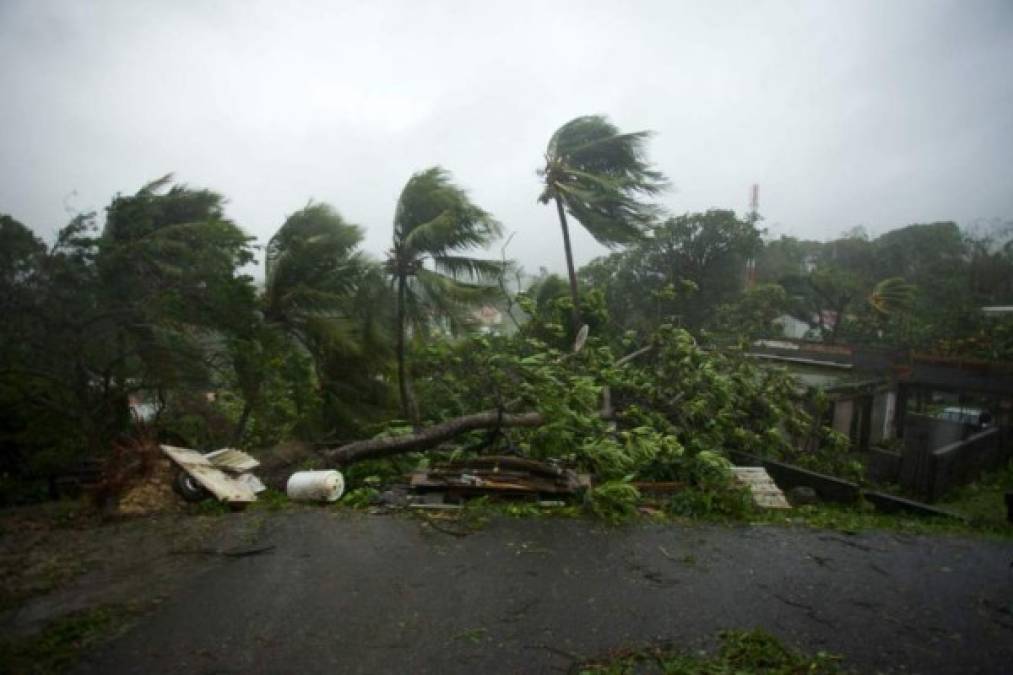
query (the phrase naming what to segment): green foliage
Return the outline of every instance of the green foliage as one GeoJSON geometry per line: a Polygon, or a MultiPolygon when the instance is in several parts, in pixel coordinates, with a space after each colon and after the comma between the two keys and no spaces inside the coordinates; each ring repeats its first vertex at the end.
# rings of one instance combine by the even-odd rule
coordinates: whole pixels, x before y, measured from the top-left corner
{"type": "Polygon", "coordinates": [[[862,231],[846,233],[843,237],[826,243],[801,241],[786,237],[766,243],[756,258],[759,280],[783,284],[790,298],[789,311],[827,339],[918,349],[946,355],[964,355],[990,359],[1004,351],[1005,340],[991,341],[980,306],[1007,303],[1013,288],[1013,248],[1006,235],[971,235],[950,221],[901,227],[872,240],[862,231]]]}
{"type": "Polygon", "coordinates": [[[11,463],[22,473],[50,473],[72,464],[83,454],[101,455],[132,423],[128,401],[132,397],[158,403],[170,391],[198,391],[212,388],[227,357],[219,336],[247,322],[255,310],[252,280],[238,270],[253,259],[250,238],[222,214],[222,198],[213,192],[169,185],[169,176],[129,196],[117,196],[108,207],[105,227],[100,234],[93,214],[80,215],[58,233],[55,243],[47,248],[9,220],[3,222],[3,237],[11,243],[9,268],[18,272],[2,277],[5,321],[0,331],[0,399],[8,417],[2,423],[15,450],[11,463]]]}
{"type": "MultiPolygon", "coordinates": [[[[1007,539],[1013,537],[1013,529],[992,512],[990,519],[964,521],[956,518],[925,516],[902,513],[880,513],[870,504],[864,501],[854,505],[845,505],[826,503],[796,507],[789,511],[773,510],[756,510],[750,517],[757,522],[761,522],[829,529],[851,534],[867,531],[892,531],[910,534],[956,534],[1007,539]]],[[[960,512],[962,502],[952,503],[940,503],[941,507],[960,512]]],[[[1001,494],[992,493],[990,501],[994,504],[1001,499],[1001,494]]]]}
{"type": "Polygon", "coordinates": [[[915,286],[907,283],[901,277],[891,277],[878,282],[867,300],[873,309],[883,315],[887,315],[910,310],[915,296],[915,286]]]}
{"type": "Polygon", "coordinates": [[[719,634],[720,645],[716,654],[708,655],[701,652],[690,652],[670,644],[654,645],[626,651],[615,657],[592,660],[579,665],[579,672],[618,675],[656,671],[684,675],[738,675],[748,673],[768,675],[798,675],[805,672],[814,675],[828,675],[839,672],[839,658],[820,651],[810,656],[786,646],[771,634],[759,629],[749,631],[735,630],[724,631],[719,634]]]}
{"type": "Polygon", "coordinates": [[[584,464],[592,468],[597,475],[606,478],[616,478],[629,475],[646,480],[673,480],[683,476],[686,467],[694,462],[696,458],[686,458],[684,448],[674,436],[663,434],[648,426],[639,426],[597,439],[589,439],[582,444],[579,455],[584,464]]]}
{"type": "MultiPolygon", "coordinates": [[[[567,289],[560,293],[558,283],[566,289],[565,283],[558,277],[551,275],[539,284],[518,296],[518,303],[521,308],[531,319],[520,328],[523,334],[534,338],[560,350],[567,351],[571,349],[577,335],[577,330],[571,320],[573,305],[573,301],[567,289]]],[[[604,295],[597,289],[591,289],[579,296],[581,323],[589,327],[589,333],[593,335],[609,335],[613,328],[607,312],[604,295]]]]}
{"type": "Polygon", "coordinates": [[[639,426],[646,423],[676,438],[691,458],[707,450],[725,455],[734,450],[765,456],[791,457],[799,447],[821,447],[827,432],[818,424],[825,402],[812,392],[801,391],[795,379],[781,369],[763,369],[734,351],[704,351],[687,331],[663,325],[654,338],[656,351],[626,367],[621,374],[606,372],[606,377],[613,377],[613,396],[624,404],[619,418],[622,423],[639,426]]]}
{"type": "Polygon", "coordinates": [[[66,672],[74,666],[83,653],[109,639],[125,628],[134,612],[129,608],[107,605],[74,613],[47,624],[40,634],[23,639],[8,638],[0,642],[0,672],[23,675],[43,675],[66,672]]]}
{"type": "Polygon", "coordinates": [[[365,258],[358,249],[362,239],[362,228],[346,222],[329,204],[311,204],[290,216],[266,246],[266,284],[261,300],[263,321],[231,342],[237,384],[247,407],[238,418],[237,437],[244,432],[247,419],[252,417],[250,445],[268,445],[284,438],[320,436],[326,433],[355,433],[388,409],[389,396],[383,376],[388,374],[393,347],[390,329],[392,297],[384,284],[379,266],[365,258]]]}
{"type": "Polygon", "coordinates": [[[612,524],[618,524],[633,517],[637,514],[637,506],[640,499],[640,493],[637,488],[625,481],[617,480],[603,483],[588,490],[585,496],[585,505],[588,511],[596,517],[612,524]]]}
{"type": "Polygon", "coordinates": [[[698,519],[721,519],[744,520],[753,512],[752,498],[748,488],[741,486],[735,486],[728,483],[722,486],[714,485],[707,489],[691,488],[676,493],[665,506],[668,513],[677,516],[698,519]]]}
{"type": "Polygon", "coordinates": [[[597,241],[611,248],[641,239],[646,229],[661,211],[646,198],[657,194],[667,186],[664,176],[651,168],[645,157],[645,145],[650,132],[623,133],[602,115],[576,117],[558,129],[550,139],[545,155],[545,166],[539,172],[545,182],[539,201],[544,204],[554,202],[562,230],[571,297],[571,329],[577,332],[582,323],[578,284],[571,247],[566,212],[570,213],[597,241]]]}
{"type": "Polygon", "coordinates": [[[364,486],[348,491],[341,499],[340,504],[348,508],[359,509],[363,509],[372,505],[374,499],[379,495],[379,491],[374,487],[364,486]]]}
{"type": "MultiPolygon", "coordinates": [[[[586,285],[604,293],[608,312],[615,324],[615,330],[634,330],[643,336],[665,323],[673,323],[695,329],[712,323],[718,307],[735,301],[746,280],[746,262],[760,247],[760,232],[752,221],[739,219],[732,210],[711,210],[703,213],[684,214],[648,228],[649,235],[620,252],[593,261],[581,269],[580,276],[586,285]]],[[[736,325],[732,333],[740,333],[736,325]]]]}
{"type": "Polygon", "coordinates": [[[1009,363],[1013,362],[1013,317],[986,317],[979,315],[965,318],[963,322],[964,329],[960,333],[937,336],[935,340],[927,343],[926,351],[937,355],[969,358],[1009,363]]]}
{"type": "Polygon", "coordinates": [[[1013,537],[1013,525],[1006,520],[1006,508],[1004,496],[1007,491],[1013,491],[1013,459],[1003,467],[983,474],[974,482],[951,491],[946,494],[939,504],[939,507],[954,511],[969,518],[972,525],[987,528],[995,528],[1006,531],[1013,537]]]}
{"type": "Polygon", "coordinates": [[[439,166],[412,175],[403,189],[395,211],[393,245],[385,264],[396,288],[396,314],[398,377],[403,417],[416,421],[418,414],[406,364],[406,344],[411,330],[420,339],[426,336],[442,321],[452,335],[466,330],[474,324],[471,312],[476,305],[489,301],[499,293],[498,286],[493,285],[503,273],[503,263],[466,256],[471,249],[487,245],[501,233],[501,226],[491,215],[473,203],[464,190],[454,184],[449,173],[439,166]]]}
{"type": "Polygon", "coordinates": [[[629,497],[629,491],[613,485],[615,481],[658,480],[686,482],[690,487],[671,509],[678,514],[743,517],[750,505],[747,493],[731,484],[728,455],[735,450],[782,458],[825,455],[817,449],[824,443],[836,453],[841,439],[819,424],[827,401],[815,393],[803,391],[786,371],[762,369],[739,354],[703,350],[687,331],[666,326],[652,337],[652,351],[618,368],[612,349],[593,337],[579,354],[561,353],[529,335],[538,329],[527,327],[515,336],[480,336],[454,343],[429,344],[416,360],[426,366],[418,372],[424,419],[439,420],[484,409],[538,410],[546,420],[540,427],[507,430],[502,434],[475,434],[459,440],[458,452],[493,452],[499,443],[534,458],[562,460],[594,474],[605,484],[629,497]],[[614,422],[601,417],[603,385],[608,383],[617,413],[614,422]]]}
{"type": "Polygon", "coordinates": [[[755,339],[777,337],[781,334],[782,328],[773,322],[787,311],[789,301],[787,293],[783,287],[777,284],[760,284],[746,290],[731,302],[718,306],[710,327],[715,333],[746,338],[751,341],[755,339]]]}
{"type": "Polygon", "coordinates": [[[491,284],[501,272],[502,264],[498,261],[468,257],[464,254],[475,248],[486,246],[501,234],[501,226],[493,217],[472,202],[465,191],[452,182],[450,174],[438,166],[413,175],[402,190],[395,212],[393,248],[385,266],[399,288],[404,287],[405,323],[424,336],[434,328],[433,319],[444,318],[452,333],[465,328],[472,322],[470,311],[476,304],[491,298],[496,290],[491,284]]]}

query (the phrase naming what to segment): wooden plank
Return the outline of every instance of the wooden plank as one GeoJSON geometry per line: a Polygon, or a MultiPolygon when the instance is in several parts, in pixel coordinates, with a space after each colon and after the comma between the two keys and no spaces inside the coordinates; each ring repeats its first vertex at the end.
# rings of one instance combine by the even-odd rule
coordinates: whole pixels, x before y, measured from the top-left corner
{"type": "Polygon", "coordinates": [[[763,467],[732,467],[733,477],[739,482],[749,487],[753,501],[758,507],[772,509],[790,509],[791,507],[784,494],[777,486],[763,467]]]}

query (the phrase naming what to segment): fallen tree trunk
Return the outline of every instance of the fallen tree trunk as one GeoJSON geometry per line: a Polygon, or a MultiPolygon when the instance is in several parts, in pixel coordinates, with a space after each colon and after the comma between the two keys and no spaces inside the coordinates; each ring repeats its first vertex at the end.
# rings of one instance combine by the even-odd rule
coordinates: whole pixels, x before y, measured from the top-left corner
{"type": "Polygon", "coordinates": [[[482,429],[492,429],[500,427],[532,427],[541,426],[545,421],[542,413],[534,412],[501,415],[498,411],[492,410],[454,418],[414,433],[398,436],[357,441],[324,452],[325,456],[340,465],[345,465],[367,459],[373,459],[411,452],[431,449],[456,436],[466,432],[482,429]]]}
{"type": "MultiPolygon", "coordinates": [[[[544,417],[538,412],[508,414],[493,410],[454,418],[407,435],[357,441],[336,448],[323,451],[323,455],[340,466],[367,459],[375,459],[400,454],[431,449],[460,434],[481,429],[493,429],[501,427],[537,427],[545,423],[544,417]]],[[[611,419],[614,414],[611,404],[610,390],[607,384],[603,389],[603,406],[600,416],[605,419],[611,419]]],[[[654,345],[648,345],[629,354],[618,360],[614,366],[619,367],[651,351],[654,345]]],[[[506,403],[507,409],[521,402],[519,397],[506,403]]],[[[561,362],[573,354],[562,356],[561,362]]]]}

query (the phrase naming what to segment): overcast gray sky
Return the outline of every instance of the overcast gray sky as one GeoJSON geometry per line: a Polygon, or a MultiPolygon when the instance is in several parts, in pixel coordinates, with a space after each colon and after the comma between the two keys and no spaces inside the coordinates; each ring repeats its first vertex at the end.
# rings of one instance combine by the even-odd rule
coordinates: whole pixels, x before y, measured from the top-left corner
{"type": "MultiPolygon", "coordinates": [[[[655,129],[650,156],[674,183],[662,203],[676,213],[716,207],[746,209],[750,184],[760,184],[760,207],[770,233],[826,239],[861,223],[873,234],[914,222],[1013,216],[1013,1],[653,2],[430,2],[419,0],[352,2],[190,2],[0,0],[0,208],[49,237],[67,218],[67,208],[100,211],[117,191],[127,193],[170,171],[189,185],[213,188],[229,197],[228,214],[263,242],[308,199],[330,202],[349,220],[367,227],[366,249],[379,256],[389,245],[394,201],[411,172],[441,163],[517,236],[508,251],[530,271],[564,268],[559,230],[553,209],[537,205],[537,169],[553,129],[578,114],[607,113],[623,130],[655,129]]],[[[605,251],[581,231],[573,242],[579,264],[605,251]]]]}

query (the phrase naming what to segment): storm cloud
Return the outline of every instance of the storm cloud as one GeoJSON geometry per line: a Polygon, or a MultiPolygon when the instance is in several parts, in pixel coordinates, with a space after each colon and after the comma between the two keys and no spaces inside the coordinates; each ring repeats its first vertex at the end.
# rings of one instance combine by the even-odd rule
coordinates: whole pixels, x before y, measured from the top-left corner
{"type": "MultiPolygon", "coordinates": [[[[440,163],[513,233],[509,253],[530,270],[564,268],[560,235],[554,210],[537,204],[537,171],[550,133],[576,114],[605,113],[624,130],[653,129],[650,155],[674,186],[661,200],[674,213],[717,207],[746,210],[750,184],[760,184],[760,209],[770,233],[825,239],[860,224],[873,234],[914,222],[1013,218],[1013,2],[977,2],[504,2],[54,2],[1,0],[0,10],[0,208],[49,237],[74,211],[101,210],[115,192],[129,192],[170,171],[189,185],[212,188],[227,195],[229,215],[263,242],[308,199],[328,202],[367,231],[365,247],[379,257],[389,245],[394,202],[410,173],[440,163]]],[[[580,230],[574,243],[578,264],[606,251],[580,230]]]]}

